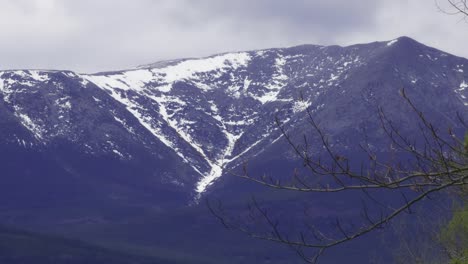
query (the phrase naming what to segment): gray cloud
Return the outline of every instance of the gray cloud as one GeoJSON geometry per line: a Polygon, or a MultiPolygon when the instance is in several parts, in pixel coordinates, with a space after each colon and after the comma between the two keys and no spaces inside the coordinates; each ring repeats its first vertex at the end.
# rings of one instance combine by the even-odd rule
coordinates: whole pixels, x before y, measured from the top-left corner
{"type": "Polygon", "coordinates": [[[333,0],[329,1],[307,0],[242,0],[230,1],[208,0],[48,0],[0,0],[0,68],[56,68],[90,72],[126,68],[163,59],[204,56],[219,52],[299,45],[304,43],[323,44],[349,44],[390,39],[403,35],[408,35],[422,42],[461,56],[468,57],[464,43],[468,43],[468,24],[459,22],[458,18],[439,13],[431,0],[395,0],[391,1],[377,0],[333,0]]]}
{"type": "Polygon", "coordinates": [[[347,1],[320,1],[294,0],[290,1],[274,0],[260,0],[254,1],[242,0],[227,2],[207,0],[189,2],[192,9],[198,9],[205,15],[217,19],[229,18],[235,21],[252,23],[259,22],[280,22],[285,24],[290,27],[302,30],[311,27],[324,27],[333,28],[339,30],[344,30],[358,26],[368,26],[372,24],[373,16],[378,6],[376,1],[369,0],[347,1]],[[359,13],[363,13],[367,15],[358,16],[359,13]]]}

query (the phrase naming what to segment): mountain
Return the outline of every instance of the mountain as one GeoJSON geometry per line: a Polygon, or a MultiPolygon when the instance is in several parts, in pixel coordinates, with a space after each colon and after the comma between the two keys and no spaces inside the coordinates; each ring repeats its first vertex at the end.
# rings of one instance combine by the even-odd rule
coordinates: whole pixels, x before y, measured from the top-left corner
{"type": "Polygon", "coordinates": [[[151,214],[172,219],[188,205],[196,204],[203,197],[218,193],[231,200],[252,191],[227,173],[248,161],[258,173],[267,172],[274,175],[286,173],[297,164],[276,123],[277,119],[295,135],[310,132],[305,111],[309,107],[320,125],[331,137],[336,147],[352,153],[363,138],[362,129],[375,148],[384,148],[385,138],[377,113],[378,106],[408,134],[418,129],[416,115],[407,114],[409,110],[398,93],[403,87],[420,110],[441,127],[462,131],[456,116],[468,117],[468,60],[426,46],[405,36],[394,40],[342,47],[310,45],[285,48],[220,54],[204,58],[166,61],[121,71],[86,74],[56,70],[0,70],[0,157],[3,164],[0,189],[0,222],[31,228],[48,229],[66,234],[69,226],[82,228],[142,222],[141,215],[151,214]]]}

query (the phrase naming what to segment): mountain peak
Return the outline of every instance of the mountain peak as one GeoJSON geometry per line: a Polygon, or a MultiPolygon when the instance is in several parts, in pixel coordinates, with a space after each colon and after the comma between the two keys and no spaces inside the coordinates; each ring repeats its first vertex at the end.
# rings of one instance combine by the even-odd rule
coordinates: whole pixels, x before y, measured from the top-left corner
{"type": "Polygon", "coordinates": [[[386,44],[389,48],[390,46],[401,47],[410,47],[421,46],[425,46],[425,45],[407,36],[402,36],[395,39],[388,41],[386,41],[386,44]]]}

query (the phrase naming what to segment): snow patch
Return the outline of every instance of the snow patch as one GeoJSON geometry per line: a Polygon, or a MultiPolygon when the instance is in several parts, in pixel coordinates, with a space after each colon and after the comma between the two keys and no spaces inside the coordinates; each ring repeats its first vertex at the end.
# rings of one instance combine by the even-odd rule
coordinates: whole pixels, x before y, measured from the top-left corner
{"type": "Polygon", "coordinates": [[[31,118],[26,114],[20,112],[21,110],[19,107],[15,106],[15,116],[17,116],[20,120],[21,124],[25,127],[39,140],[43,139],[43,135],[44,131],[43,130],[39,125],[35,124],[31,118]]]}
{"type": "Polygon", "coordinates": [[[65,96],[65,97],[55,100],[55,104],[59,106],[61,109],[66,111],[70,110],[72,106],[70,100],[71,98],[69,96],[65,96]]]}
{"type": "MultiPolygon", "coordinates": [[[[183,61],[177,64],[163,68],[157,68],[150,70],[158,77],[158,81],[167,84],[171,84],[177,81],[189,79],[197,79],[201,73],[202,74],[217,71],[219,75],[228,69],[235,70],[241,67],[247,66],[251,59],[251,56],[245,52],[238,53],[230,53],[207,58],[188,60],[183,61]]],[[[208,86],[204,86],[197,82],[197,86],[204,90],[212,89],[208,86]]]]}
{"type": "Polygon", "coordinates": [[[292,110],[295,113],[302,112],[306,110],[310,105],[310,103],[305,101],[301,101],[303,100],[299,101],[296,101],[293,103],[292,110]]]}
{"type": "Polygon", "coordinates": [[[251,94],[252,97],[257,100],[264,104],[268,102],[274,101],[278,99],[278,96],[282,88],[286,85],[289,78],[284,71],[284,67],[286,64],[286,59],[282,55],[278,55],[275,61],[275,66],[274,64],[275,72],[271,79],[271,81],[264,86],[267,90],[263,95],[259,96],[251,94]]]}
{"type": "Polygon", "coordinates": [[[243,86],[243,90],[246,91],[247,91],[250,86],[250,85],[252,82],[252,80],[250,80],[246,77],[244,80],[243,86]]]}
{"type": "Polygon", "coordinates": [[[161,68],[144,69],[140,69],[112,74],[98,75],[86,75],[85,79],[94,83],[99,86],[111,89],[116,88],[124,90],[133,90],[140,91],[146,88],[150,90],[166,93],[170,92],[175,82],[183,80],[191,80],[195,86],[205,91],[211,90],[211,87],[202,82],[198,81],[200,74],[217,71],[220,76],[228,69],[234,70],[247,65],[251,58],[248,53],[242,52],[240,53],[232,53],[201,59],[195,59],[182,61],[177,64],[161,68]]]}
{"type": "Polygon", "coordinates": [[[390,46],[391,46],[397,42],[398,42],[398,39],[393,39],[395,40],[392,40],[386,43],[388,44],[385,45],[390,46]]]}
{"type": "Polygon", "coordinates": [[[30,70],[29,73],[31,78],[36,81],[41,82],[46,82],[50,80],[50,79],[47,74],[34,70],[30,70]]]}
{"type": "Polygon", "coordinates": [[[3,78],[2,79],[4,73],[0,72],[0,91],[3,92],[5,91],[4,81],[3,78]]]}
{"type": "Polygon", "coordinates": [[[198,194],[196,198],[200,198],[201,194],[204,193],[209,186],[214,183],[215,180],[222,176],[224,167],[231,161],[228,157],[231,157],[234,150],[235,145],[238,140],[242,135],[242,133],[238,134],[234,134],[227,131],[225,126],[223,123],[223,132],[228,141],[228,143],[224,151],[223,155],[210,164],[212,167],[210,173],[199,180],[196,186],[196,191],[198,194]]]}
{"type": "Polygon", "coordinates": [[[109,75],[90,75],[84,76],[87,80],[92,82],[101,87],[114,88],[119,88],[123,90],[141,90],[145,88],[148,82],[153,81],[153,73],[148,70],[135,70],[109,75]]]}
{"type": "Polygon", "coordinates": [[[468,82],[467,84],[464,80],[460,85],[460,89],[457,90],[460,91],[464,91],[467,87],[468,89],[468,82]]]}
{"type": "Polygon", "coordinates": [[[116,149],[113,149],[112,152],[116,154],[123,159],[124,158],[126,157],[120,152],[116,149]]]}
{"type": "Polygon", "coordinates": [[[136,135],[135,134],[135,133],[134,129],[127,124],[127,122],[122,119],[118,118],[120,117],[115,116],[115,114],[116,113],[112,113],[114,114],[114,116],[113,116],[115,120],[121,124],[126,130],[132,134],[136,135]]]}

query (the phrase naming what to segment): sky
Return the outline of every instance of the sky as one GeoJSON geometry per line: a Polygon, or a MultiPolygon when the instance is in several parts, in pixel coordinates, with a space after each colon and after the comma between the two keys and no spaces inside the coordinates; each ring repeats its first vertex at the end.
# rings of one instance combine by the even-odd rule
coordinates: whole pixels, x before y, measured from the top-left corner
{"type": "Polygon", "coordinates": [[[344,46],[359,43],[389,40],[402,36],[408,36],[418,41],[456,55],[468,58],[468,23],[460,16],[454,16],[441,12],[440,8],[451,11],[445,0],[253,0],[51,0],[0,0],[0,69],[63,69],[89,73],[130,68],[162,60],[193,57],[201,57],[224,52],[295,46],[303,44],[336,45],[344,46]]]}

